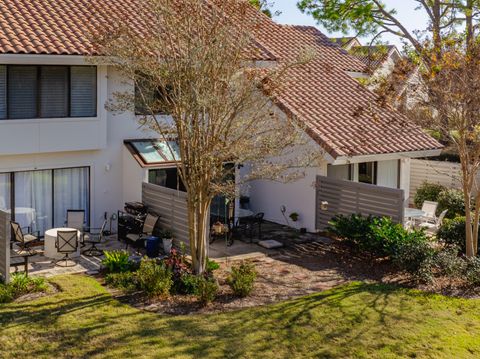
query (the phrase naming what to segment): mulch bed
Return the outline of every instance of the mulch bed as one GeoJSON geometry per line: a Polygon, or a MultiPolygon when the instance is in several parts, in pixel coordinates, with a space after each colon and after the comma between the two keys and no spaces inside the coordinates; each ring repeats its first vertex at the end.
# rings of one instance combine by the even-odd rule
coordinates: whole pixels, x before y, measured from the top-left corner
{"type": "Polygon", "coordinates": [[[211,313],[222,312],[264,305],[323,291],[353,281],[360,281],[395,284],[410,288],[415,288],[430,292],[453,296],[472,297],[480,297],[480,291],[464,286],[462,282],[440,278],[432,284],[419,284],[413,281],[407,274],[396,271],[387,260],[369,258],[352,251],[350,247],[341,242],[335,241],[331,243],[313,242],[295,245],[281,250],[271,257],[260,257],[251,261],[255,264],[258,274],[254,290],[248,298],[239,298],[234,296],[225,280],[228,276],[230,267],[235,262],[221,263],[221,268],[214,273],[221,287],[215,302],[203,307],[194,296],[176,295],[166,300],[153,300],[145,298],[141,293],[126,294],[118,290],[108,289],[115,298],[141,310],[172,315],[184,315],[194,313],[211,313]]]}

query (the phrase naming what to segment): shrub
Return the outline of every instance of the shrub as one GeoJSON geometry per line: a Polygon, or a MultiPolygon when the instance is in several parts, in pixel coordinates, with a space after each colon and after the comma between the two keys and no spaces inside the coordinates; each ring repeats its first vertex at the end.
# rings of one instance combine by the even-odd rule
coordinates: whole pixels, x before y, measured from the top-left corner
{"type": "Polygon", "coordinates": [[[197,278],[194,274],[188,273],[184,273],[180,279],[180,283],[176,283],[174,284],[175,290],[177,293],[186,294],[195,294],[197,283],[197,278]]]}
{"type": "Polygon", "coordinates": [[[194,293],[200,302],[205,305],[213,301],[218,293],[219,287],[217,282],[213,277],[198,276],[196,282],[195,289],[195,293],[194,293]]]}
{"type": "Polygon", "coordinates": [[[0,304],[3,303],[8,303],[12,301],[13,301],[14,298],[12,293],[10,289],[7,285],[3,284],[0,284],[0,304]]]}
{"type": "Polygon", "coordinates": [[[206,272],[208,273],[212,273],[220,268],[220,265],[216,262],[207,258],[206,267],[206,272]]]}
{"type": "Polygon", "coordinates": [[[171,271],[163,264],[159,264],[154,260],[147,259],[143,258],[141,262],[140,266],[135,276],[139,289],[143,290],[149,297],[167,297],[173,284],[171,271]]]}
{"type": "Polygon", "coordinates": [[[191,290],[187,282],[187,287],[184,287],[184,277],[188,275],[192,274],[190,264],[186,260],[185,255],[181,254],[175,249],[173,247],[168,257],[164,261],[165,266],[167,267],[172,274],[173,284],[172,288],[174,292],[184,294],[191,294],[191,290]]]}
{"type": "Polygon", "coordinates": [[[111,286],[115,288],[121,289],[127,291],[135,291],[136,287],[135,275],[131,272],[120,272],[118,273],[110,273],[106,275],[105,280],[106,284],[111,286]]]}
{"type": "Polygon", "coordinates": [[[480,258],[478,257],[473,257],[475,258],[467,259],[466,262],[466,274],[465,276],[469,284],[477,286],[480,285],[480,258]]]}
{"type": "Polygon", "coordinates": [[[377,256],[390,256],[395,255],[400,247],[405,243],[416,241],[427,242],[427,238],[424,232],[420,231],[416,231],[410,232],[404,229],[402,225],[394,223],[390,218],[363,217],[360,215],[353,215],[349,216],[337,216],[331,221],[329,230],[340,237],[345,239],[359,249],[370,253],[377,256]]]}
{"type": "Polygon", "coordinates": [[[124,250],[120,250],[116,251],[104,251],[104,255],[105,257],[102,261],[102,263],[106,268],[109,273],[114,273],[127,272],[131,270],[133,265],[132,261],[130,261],[128,252],[124,250]]]}
{"type": "Polygon", "coordinates": [[[236,296],[245,297],[251,293],[253,289],[255,280],[257,276],[257,272],[253,264],[243,263],[238,266],[232,266],[231,273],[227,279],[227,283],[230,287],[236,296]]]}
{"type": "Polygon", "coordinates": [[[458,190],[452,189],[446,189],[439,193],[437,200],[438,202],[437,215],[439,215],[442,211],[447,210],[446,218],[452,219],[458,216],[465,216],[465,204],[463,194],[463,192],[458,190]]]}
{"type": "Polygon", "coordinates": [[[433,201],[437,202],[439,195],[442,191],[446,189],[443,185],[436,184],[425,182],[418,188],[414,198],[414,203],[417,208],[421,208],[424,201],[433,201]]]}
{"type": "Polygon", "coordinates": [[[462,257],[459,257],[458,252],[459,252],[458,247],[454,246],[449,246],[439,251],[435,254],[434,261],[434,265],[440,275],[454,278],[463,276],[465,272],[467,263],[462,257]]]}
{"type": "Polygon", "coordinates": [[[362,246],[365,242],[366,238],[370,236],[371,231],[370,227],[374,219],[372,216],[365,217],[359,214],[353,214],[349,216],[339,215],[332,218],[327,229],[330,232],[338,237],[343,239],[355,246],[362,246]]]}
{"type": "MultiPolygon", "coordinates": [[[[443,241],[448,245],[455,246],[464,254],[466,250],[466,230],[465,223],[466,219],[462,216],[463,217],[457,217],[453,219],[446,219],[443,224],[440,228],[437,234],[437,238],[443,241]]],[[[479,232],[480,234],[480,227],[479,232]]]]}
{"type": "Polygon", "coordinates": [[[395,254],[392,255],[393,262],[397,265],[398,268],[405,271],[418,280],[429,282],[433,279],[433,263],[435,251],[423,237],[412,236],[400,246],[396,250],[395,254]]]}
{"type": "Polygon", "coordinates": [[[18,273],[12,275],[11,281],[6,286],[9,287],[13,297],[16,298],[29,293],[35,293],[39,292],[46,291],[47,287],[46,283],[44,278],[38,277],[29,277],[23,273],[18,273]]]}

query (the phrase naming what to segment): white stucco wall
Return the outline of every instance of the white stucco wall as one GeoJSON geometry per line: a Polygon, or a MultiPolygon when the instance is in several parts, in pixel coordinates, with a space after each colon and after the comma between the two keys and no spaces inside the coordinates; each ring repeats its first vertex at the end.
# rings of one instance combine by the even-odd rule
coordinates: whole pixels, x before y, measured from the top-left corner
{"type": "Polygon", "coordinates": [[[315,232],[315,215],[316,195],[315,184],[317,175],[326,175],[326,164],[319,167],[304,169],[304,176],[296,181],[287,183],[282,183],[264,180],[258,180],[249,184],[248,194],[250,198],[251,209],[256,213],[264,211],[266,220],[286,225],[287,221],[281,212],[281,206],[286,206],[286,216],[290,222],[290,225],[300,228],[304,227],[310,232],[315,232]],[[288,217],[291,212],[296,212],[300,215],[297,223],[293,223],[288,217]]]}
{"type": "MultiPolygon", "coordinates": [[[[91,221],[94,226],[98,226],[102,223],[105,211],[109,217],[118,210],[123,208],[123,203],[127,200],[141,200],[141,183],[147,172],[139,166],[133,158],[126,158],[123,141],[127,139],[155,137],[154,133],[147,132],[140,128],[133,113],[113,114],[105,111],[105,129],[107,130],[105,138],[105,145],[98,149],[90,150],[45,152],[34,149],[30,149],[28,154],[10,155],[0,150],[0,172],[9,172],[87,166],[91,168],[91,221]]],[[[109,80],[104,83],[106,94],[100,100],[99,107],[104,108],[107,100],[113,98],[114,92],[130,89],[115,70],[109,68],[104,77],[109,80]]],[[[88,142],[90,138],[98,138],[95,129],[87,132],[76,132],[76,126],[65,129],[73,139],[72,143],[75,150],[75,143],[88,142]]],[[[17,142],[23,143],[24,138],[14,131],[12,135],[17,142]]]]}

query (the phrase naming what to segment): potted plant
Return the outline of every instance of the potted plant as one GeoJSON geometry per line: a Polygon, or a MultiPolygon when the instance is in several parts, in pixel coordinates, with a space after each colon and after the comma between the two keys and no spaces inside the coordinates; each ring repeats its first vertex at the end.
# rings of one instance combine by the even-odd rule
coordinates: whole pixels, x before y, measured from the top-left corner
{"type": "Polygon", "coordinates": [[[297,222],[299,218],[299,214],[296,212],[292,212],[289,216],[289,217],[293,222],[297,222]]]}
{"type": "Polygon", "coordinates": [[[168,254],[171,252],[173,241],[173,234],[170,230],[166,230],[162,232],[162,238],[163,248],[165,253],[168,254]]]}

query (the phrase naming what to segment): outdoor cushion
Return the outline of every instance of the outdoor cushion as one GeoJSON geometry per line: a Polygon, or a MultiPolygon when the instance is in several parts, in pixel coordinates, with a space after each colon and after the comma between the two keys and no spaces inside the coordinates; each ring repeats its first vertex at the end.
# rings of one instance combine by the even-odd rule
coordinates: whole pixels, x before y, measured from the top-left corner
{"type": "Polygon", "coordinates": [[[261,240],[263,241],[259,241],[258,244],[259,245],[267,249],[273,249],[283,247],[283,243],[281,243],[275,240],[261,240]]]}
{"type": "Polygon", "coordinates": [[[25,243],[34,241],[38,239],[36,236],[28,234],[24,235],[24,241],[25,243]]]}
{"type": "Polygon", "coordinates": [[[131,234],[133,233],[129,234],[125,237],[128,239],[132,241],[136,241],[140,239],[140,235],[136,234],[131,234]]]}

